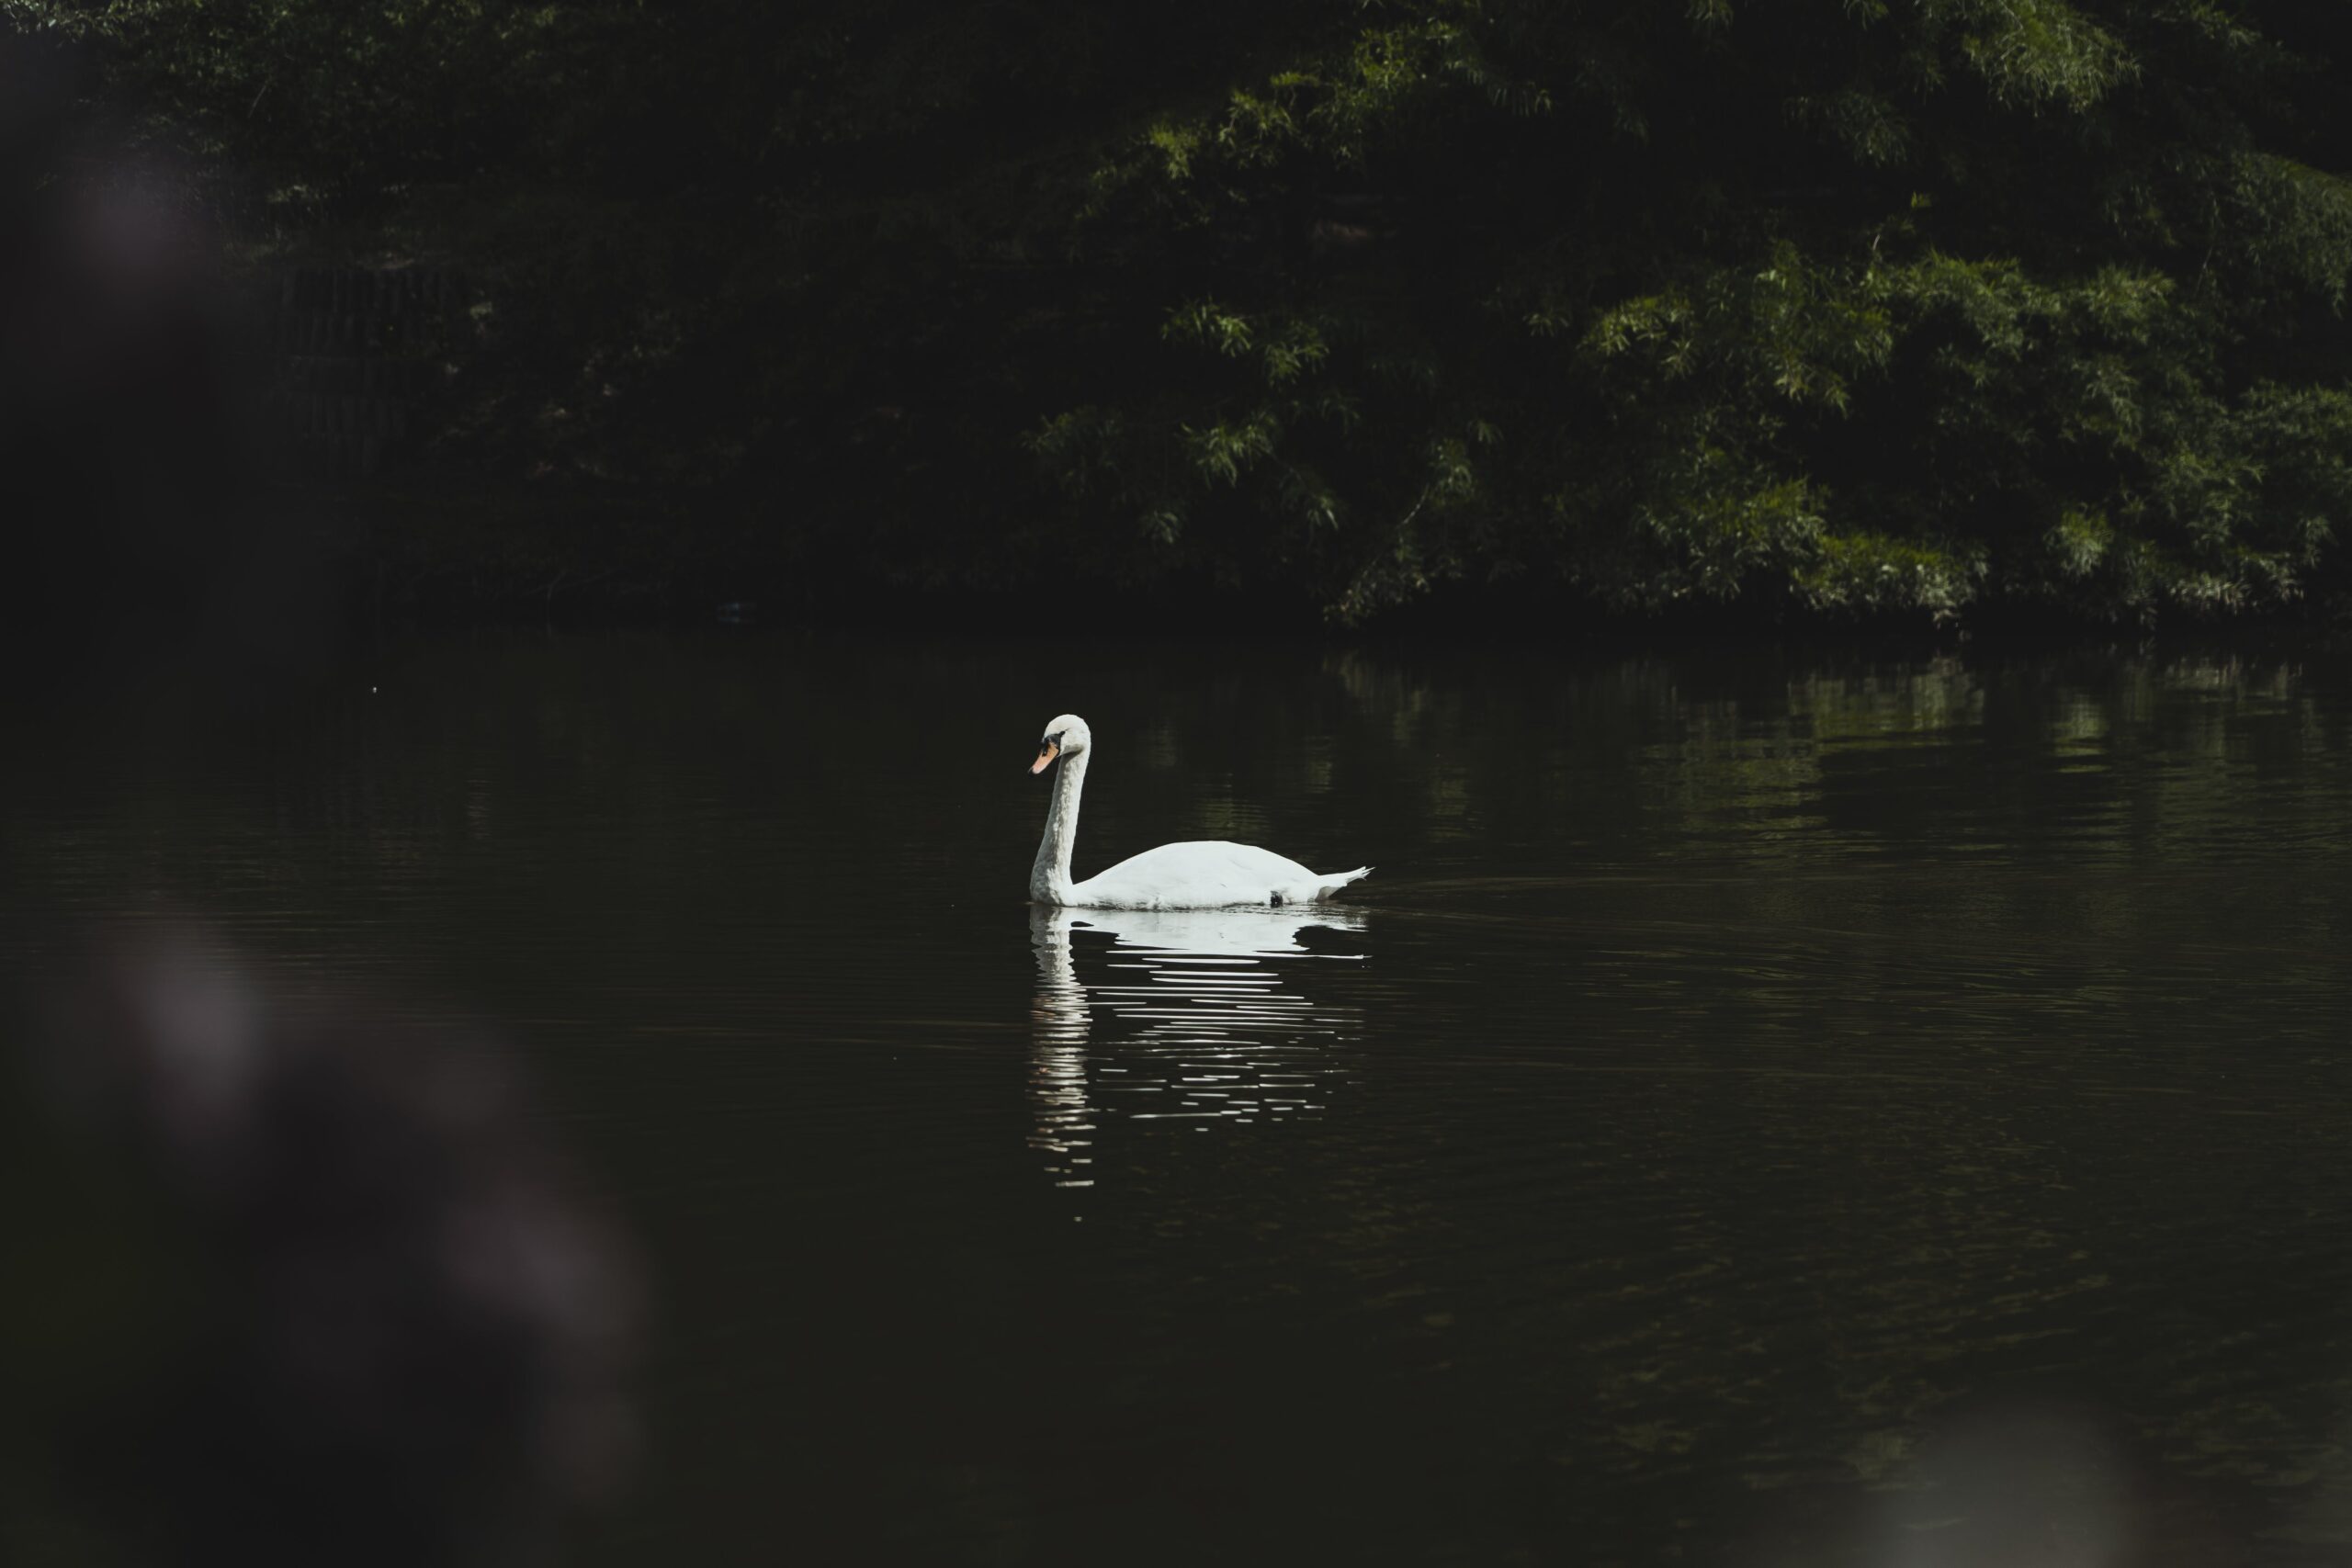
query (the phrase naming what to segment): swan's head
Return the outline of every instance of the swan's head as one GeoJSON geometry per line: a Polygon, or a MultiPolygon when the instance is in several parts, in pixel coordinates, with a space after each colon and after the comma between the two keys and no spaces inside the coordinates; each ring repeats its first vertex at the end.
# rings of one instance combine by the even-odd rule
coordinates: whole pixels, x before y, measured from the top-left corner
{"type": "Polygon", "coordinates": [[[1058,757],[1083,753],[1090,744],[1091,737],[1085,722],[1075,716],[1066,714],[1053,719],[1046,726],[1031,772],[1035,774],[1045,772],[1058,757]]]}

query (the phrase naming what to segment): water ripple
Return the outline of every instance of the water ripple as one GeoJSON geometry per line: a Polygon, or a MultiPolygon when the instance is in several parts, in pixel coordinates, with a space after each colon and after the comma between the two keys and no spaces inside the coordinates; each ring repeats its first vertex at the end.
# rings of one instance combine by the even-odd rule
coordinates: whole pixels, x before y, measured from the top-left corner
{"type": "Polygon", "coordinates": [[[1061,1187],[1091,1187],[1094,1138],[1108,1115],[1134,1122],[1275,1122],[1320,1113],[1347,1068],[1340,1047],[1361,1024],[1355,1008],[1317,1004],[1304,990],[1316,963],[1362,963],[1362,954],[1324,953],[1299,941],[1305,931],[1362,931],[1362,912],[1333,908],[1305,913],[1289,910],[1117,911],[1039,908],[1031,913],[1031,937],[1037,970],[1030,1083],[1035,1120],[1030,1141],[1061,1187]]]}

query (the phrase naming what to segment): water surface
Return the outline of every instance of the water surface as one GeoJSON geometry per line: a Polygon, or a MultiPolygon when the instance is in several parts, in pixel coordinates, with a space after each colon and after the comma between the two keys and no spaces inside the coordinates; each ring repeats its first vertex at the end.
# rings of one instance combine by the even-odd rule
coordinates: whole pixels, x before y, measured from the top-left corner
{"type": "Polygon", "coordinates": [[[754,636],[417,638],[294,707],[202,723],[166,695],[52,723],[0,786],[10,961],[38,967],[66,915],[190,908],[301,973],[363,982],[425,1015],[490,1019],[536,1066],[575,1150],[638,1228],[659,1275],[647,1465],[634,1501],[576,1544],[584,1562],[836,1561],[1917,1563],[2343,1562],[2352,1537],[2352,681],[2321,656],[2114,654],[1882,660],[1752,651],[1665,658],[1166,644],[922,644],[754,636]],[[1377,867],[1344,908],[1203,914],[1039,913],[1023,902],[1047,786],[1026,773],[1042,722],[1069,709],[1096,734],[1076,872],[1174,838],[1239,838],[1325,868],[1377,867]]]}

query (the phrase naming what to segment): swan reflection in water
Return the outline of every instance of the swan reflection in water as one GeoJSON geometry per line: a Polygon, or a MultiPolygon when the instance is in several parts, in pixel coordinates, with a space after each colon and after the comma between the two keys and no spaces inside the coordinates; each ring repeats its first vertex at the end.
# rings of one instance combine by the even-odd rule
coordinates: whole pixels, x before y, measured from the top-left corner
{"type": "Polygon", "coordinates": [[[1319,951],[1298,940],[1308,927],[1353,932],[1364,929],[1361,912],[1333,907],[1146,911],[1037,907],[1031,910],[1031,936],[1038,966],[1031,1083],[1038,1118],[1031,1141],[1061,1187],[1093,1186],[1093,1138],[1105,1114],[1135,1121],[1279,1122],[1320,1111],[1328,1087],[1343,1070],[1330,1047],[1352,1035],[1356,1009],[1319,1007],[1294,988],[1306,964],[1362,961],[1361,953],[1319,951]],[[1080,979],[1076,947],[1083,945],[1091,982],[1080,979]],[[1099,932],[1110,941],[1073,942],[1076,932],[1099,932]]]}

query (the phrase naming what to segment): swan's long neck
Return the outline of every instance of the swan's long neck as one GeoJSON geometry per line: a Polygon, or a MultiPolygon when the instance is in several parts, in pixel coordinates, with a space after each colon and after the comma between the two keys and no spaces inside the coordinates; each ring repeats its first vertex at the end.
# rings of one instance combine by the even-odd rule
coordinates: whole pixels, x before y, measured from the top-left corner
{"type": "Polygon", "coordinates": [[[1074,755],[1064,755],[1057,770],[1046,828],[1031,875],[1030,891],[1033,901],[1058,905],[1064,903],[1073,885],[1070,871],[1081,790],[1089,754],[1082,750],[1074,755]]]}

